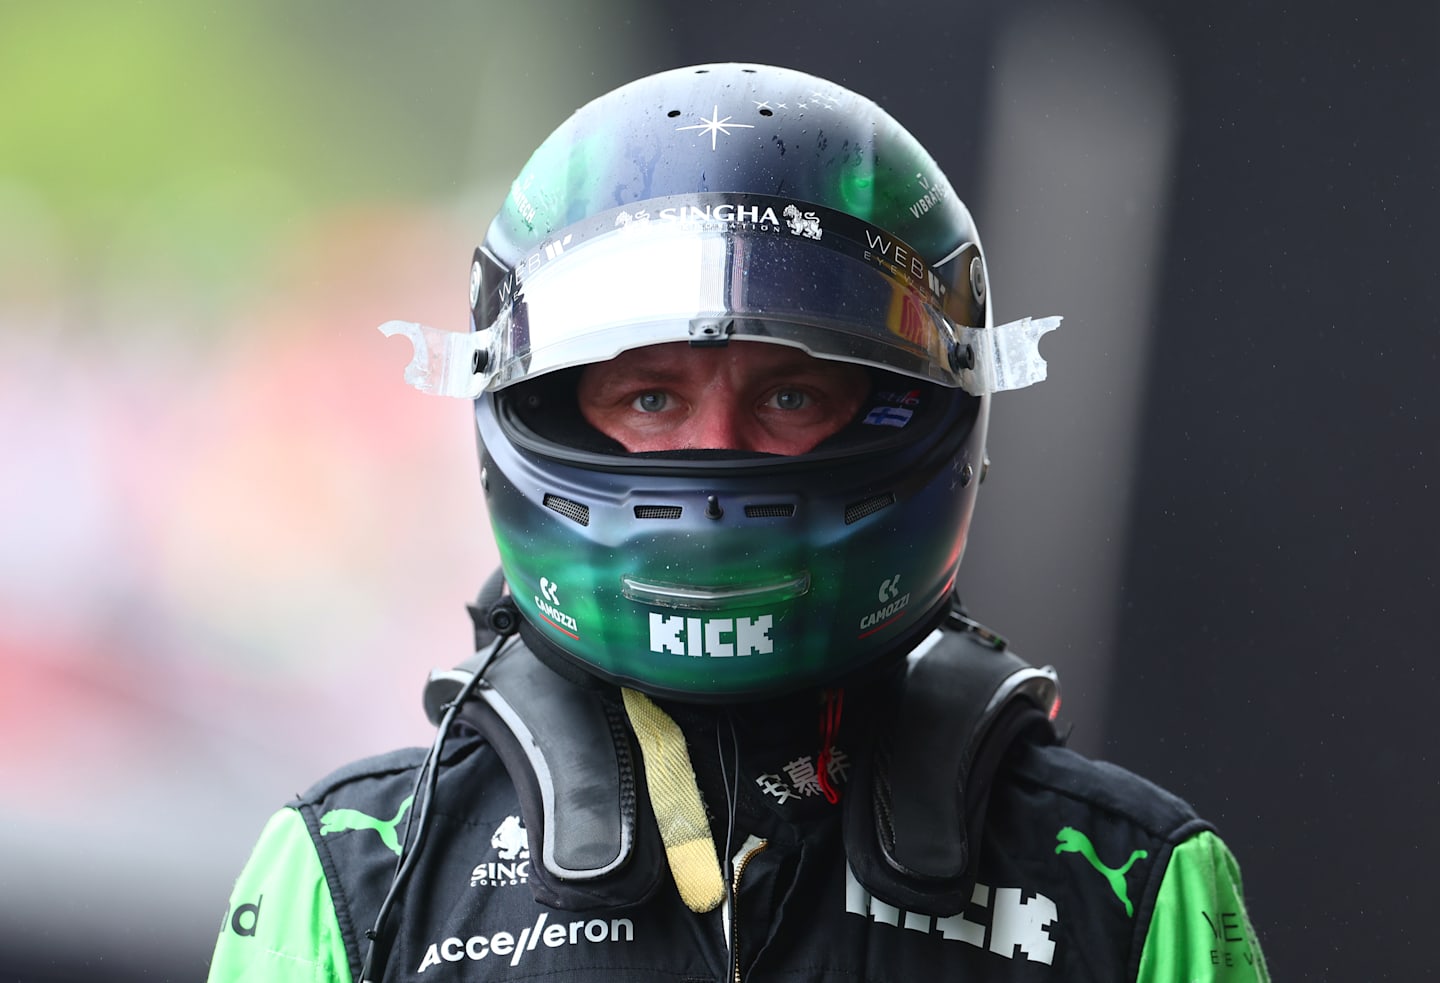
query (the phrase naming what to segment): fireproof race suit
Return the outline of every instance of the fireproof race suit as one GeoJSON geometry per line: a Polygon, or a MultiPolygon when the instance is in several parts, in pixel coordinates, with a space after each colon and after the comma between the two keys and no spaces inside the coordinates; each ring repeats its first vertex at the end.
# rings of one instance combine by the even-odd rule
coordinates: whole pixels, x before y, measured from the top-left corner
{"type": "MultiPolygon", "coordinates": [[[[423,851],[389,922],[384,980],[760,980],[903,981],[938,979],[1002,981],[1265,981],[1268,974],[1244,906],[1237,863],[1218,835],[1178,798],[1113,765],[1092,761],[1059,746],[1022,741],[1010,750],[992,786],[970,903],[944,917],[902,909],[870,895],[847,862],[839,812],[822,797],[816,762],[843,791],[851,758],[873,740],[873,718],[859,708],[846,720],[829,755],[817,756],[813,716],[789,703],[748,708],[671,708],[685,735],[723,855],[733,858],[731,900],[703,915],[687,909],[667,876],[649,896],[627,905],[565,911],[538,903],[532,890],[540,857],[532,855],[519,794],[491,744],[461,727],[445,750],[423,851]]],[[[210,981],[357,981],[370,929],[396,869],[423,751],[411,749],[360,762],[333,774],[272,817],[235,886],[210,969],[210,981]]]]}

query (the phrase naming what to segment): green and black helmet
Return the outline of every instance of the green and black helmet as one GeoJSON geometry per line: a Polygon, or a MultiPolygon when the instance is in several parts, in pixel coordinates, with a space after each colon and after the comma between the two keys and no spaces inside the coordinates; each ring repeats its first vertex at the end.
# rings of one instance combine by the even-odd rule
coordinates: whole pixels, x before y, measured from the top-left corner
{"type": "Polygon", "coordinates": [[[998,380],[983,255],[971,216],[925,149],[878,105],[833,83],[795,71],[758,65],[718,64],[663,72],[619,88],[582,107],[542,144],[519,174],[475,258],[471,279],[473,379],[484,492],[504,573],[520,611],[549,653],[606,680],[682,701],[745,701],[833,683],[908,652],[948,610],[983,463],[989,392],[1016,384],[998,380]],[[583,422],[574,398],[580,368],[639,346],[678,341],[698,345],[779,344],[866,367],[872,388],[856,419],[807,454],[780,456],[721,450],[630,454],[583,422]]]}

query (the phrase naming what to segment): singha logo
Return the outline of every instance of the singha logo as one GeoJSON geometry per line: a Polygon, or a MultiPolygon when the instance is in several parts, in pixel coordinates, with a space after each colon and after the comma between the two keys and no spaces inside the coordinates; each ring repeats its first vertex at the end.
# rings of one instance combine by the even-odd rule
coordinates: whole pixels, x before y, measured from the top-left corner
{"type": "Polygon", "coordinates": [[[632,214],[624,209],[615,216],[614,226],[618,228],[628,228],[632,226],[639,228],[645,227],[652,217],[648,210],[642,209],[632,214]]]}
{"type": "Polygon", "coordinates": [[[813,212],[806,212],[802,213],[796,205],[792,204],[786,207],[782,213],[786,220],[791,234],[817,240],[823,236],[818,216],[813,212]]]}
{"type": "Polygon", "coordinates": [[[529,851],[527,834],[518,816],[507,817],[491,836],[491,846],[498,851],[498,856],[504,860],[513,860],[519,857],[529,858],[529,851]]]}
{"type": "Polygon", "coordinates": [[[506,887],[527,883],[530,854],[527,833],[519,817],[511,814],[494,831],[490,840],[490,847],[496,851],[497,859],[485,861],[475,866],[471,872],[470,881],[471,887],[506,887]]]}

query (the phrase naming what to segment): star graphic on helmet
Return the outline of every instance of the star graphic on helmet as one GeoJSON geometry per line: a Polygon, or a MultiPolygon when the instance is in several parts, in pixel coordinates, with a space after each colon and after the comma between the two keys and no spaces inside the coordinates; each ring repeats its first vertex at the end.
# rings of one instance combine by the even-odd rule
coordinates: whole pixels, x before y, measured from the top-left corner
{"type": "Polygon", "coordinates": [[[676,127],[676,131],[691,130],[699,130],[710,134],[712,141],[712,150],[716,150],[718,134],[730,135],[730,128],[754,128],[754,125],[729,122],[734,117],[728,116],[722,119],[718,117],[718,104],[712,108],[712,117],[708,119],[700,115],[701,123],[693,125],[676,127]]]}

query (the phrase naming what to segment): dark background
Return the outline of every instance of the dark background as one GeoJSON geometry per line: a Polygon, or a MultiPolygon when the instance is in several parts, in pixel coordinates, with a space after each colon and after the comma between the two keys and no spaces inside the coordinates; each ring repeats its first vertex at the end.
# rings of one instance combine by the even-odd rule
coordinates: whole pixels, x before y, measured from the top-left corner
{"type": "MultiPolygon", "coordinates": [[[[1005,461],[1047,441],[1110,388],[1102,375],[1026,433],[1001,432],[1006,413],[1030,393],[995,398],[994,473],[982,493],[961,583],[978,615],[1012,636],[1027,656],[1057,663],[1069,693],[1095,691],[1106,714],[1075,734],[1075,745],[1129,766],[1183,794],[1215,821],[1241,860],[1252,915],[1276,980],[1429,979],[1435,910],[1430,879],[1440,871],[1440,847],[1427,831],[1440,813],[1440,769],[1431,714],[1437,682],[1435,627],[1440,526],[1433,512],[1440,485],[1440,344],[1437,331],[1440,200],[1439,6],[1405,3],[1044,5],[907,4],[890,24],[870,9],[819,16],[759,2],[730,4],[735,24],[766,24],[767,46],[750,35],[753,58],[792,62],[868,93],[914,130],[963,190],[988,185],[982,143],[1011,94],[994,92],[996,40],[1024,26],[1059,41],[1050,64],[1086,56],[1113,65],[1133,57],[1133,38],[1150,50],[1141,65],[1168,75],[1172,149],[1159,187],[1160,237],[1149,266],[1148,348],[1140,366],[1132,449],[1053,447],[1070,471],[1019,461],[1046,493],[1026,506],[1081,526],[1096,517],[1067,511],[1068,488],[1101,472],[1128,506],[1112,546],[1120,558],[1110,590],[1094,595],[1092,556],[1026,540],[1024,523],[1001,515],[1009,540],[986,539],[986,522],[1006,506],[1005,461]],[[1104,606],[1093,632],[1113,638],[1113,652],[1093,679],[1068,677],[1066,652],[1087,658],[1085,643],[1032,626],[1074,590],[1104,606]],[[786,39],[805,37],[802,57],[786,39]]],[[[1006,278],[1004,258],[1023,262],[1021,235],[1004,231],[1002,258],[990,226],[1014,220],[1017,204],[964,191],[989,242],[999,319],[1056,312],[1073,316],[1044,347],[1056,382],[1069,371],[1061,344],[1106,347],[1104,310],[1082,324],[1063,298],[1006,278]]],[[[1074,124],[1074,94],[1059,86],[1040,95],[1043,122],[1062,132],[1074,124]]],[[[1112,216],[1095,207],[1062,248],[1079,263],[1112,216]]],[[[725,57],[697,23],[678,28],[685,61],[725,57]]],[[[1134,102],[1122,79],[1100,95],[1134,102]]]]}
{"type": "MultiPolygon", "coordinates": [[[[1114,637],[1113,655],[1098,678],[1069,679],[1064,651],[1037,649],[1031,620],[1047,620],[1046,592],[1092,589],[1090,557],[1025,541],[1023,524],[1006,543],[985,538],[1007,460],[1017,453],[998,433],[1007,411],[1029,393],[996,397],[995,472],[982,493],[962,581],[981,619],[1006,611],[998,626],[1031,658],[1057,662],[1064,683],[1099,694],[1108,712],[1074,737],[1076,746],[1127,765],[1183,794],[1216,823],[1241,860],[1251,912],[1276,980],[1429,979],[1440,847],[1429,833],[1440,810],[1440,767],[1431,715],[1437,682],[1435,627],[1440,526],[1433,511],[1440,488],[1440,342],[1437,331],[1440,202],[1439,7],[1384,3],[1278,6],[1175,3],[1097,6],[906,4],[899,37],[870,10],[819,17],[761,3],[728,4],[737,24],[765,23],[772,45],[753,44],[753,58],[797,62],[788,38],[806,37],[799,65],[868,93],[917,132],[962,190],[983,184],[982,143],[996,101],[993,45],[1019,23],[1044,23],[1051,37],[1074,33],[1051,57],[1061,62],[1087,44],[1101,61],[1125,57],[1125,51],[1096,51],[1091,16],[1117,28],[1107,42],[1121,47],[1137,31],[1171,79],[1174,151],[1163,174],[1161,239],[1153,257],[1148,349],[1140,374],[1134,456],[1127,467],[1098,446],[1079,448],[1078,468],[1104,470],[1129,505],[1113,546],[1121,558],[1098,633],[1114,637]],[[946,65],[943,92],[926,85],[934,65],[946,65]],[[996,565],[1013,572],[1002,595],[991,577],[996,565]]],[[[999,317],[1072,311],[1037,285],[1009,282],[991,241],[999,317]]],[[[1071,318],[1044,347],[1055,379],[1068,373],[1060,343],[1103,345],[1104,322],[1071,318]]],[[[1076,525],[1094,518],[1065,511],[1072,472],[1045,473],[1043,462],[1027,465],[1045,485],[1048,506],[1076,525]]],[[[984,236],[1016,203],[975,198],[965,190],[984,236]]],[[[690,39],[681,60],[724,57],[696,23],[676,30],[690,39]]],[[[1044,443],[1059,423],[1031,420],[1031,433],[1005,433],[1004,439],[1044,443]]],[[[1056,129],[1066,128],[1069,93],[1049,92],[1056,129]]],[[[1083,233],[1063,245],[1085,262],[1083,233]]],[[[1085,402],[1053,411],[1085,415],[1085,402]]]]}

